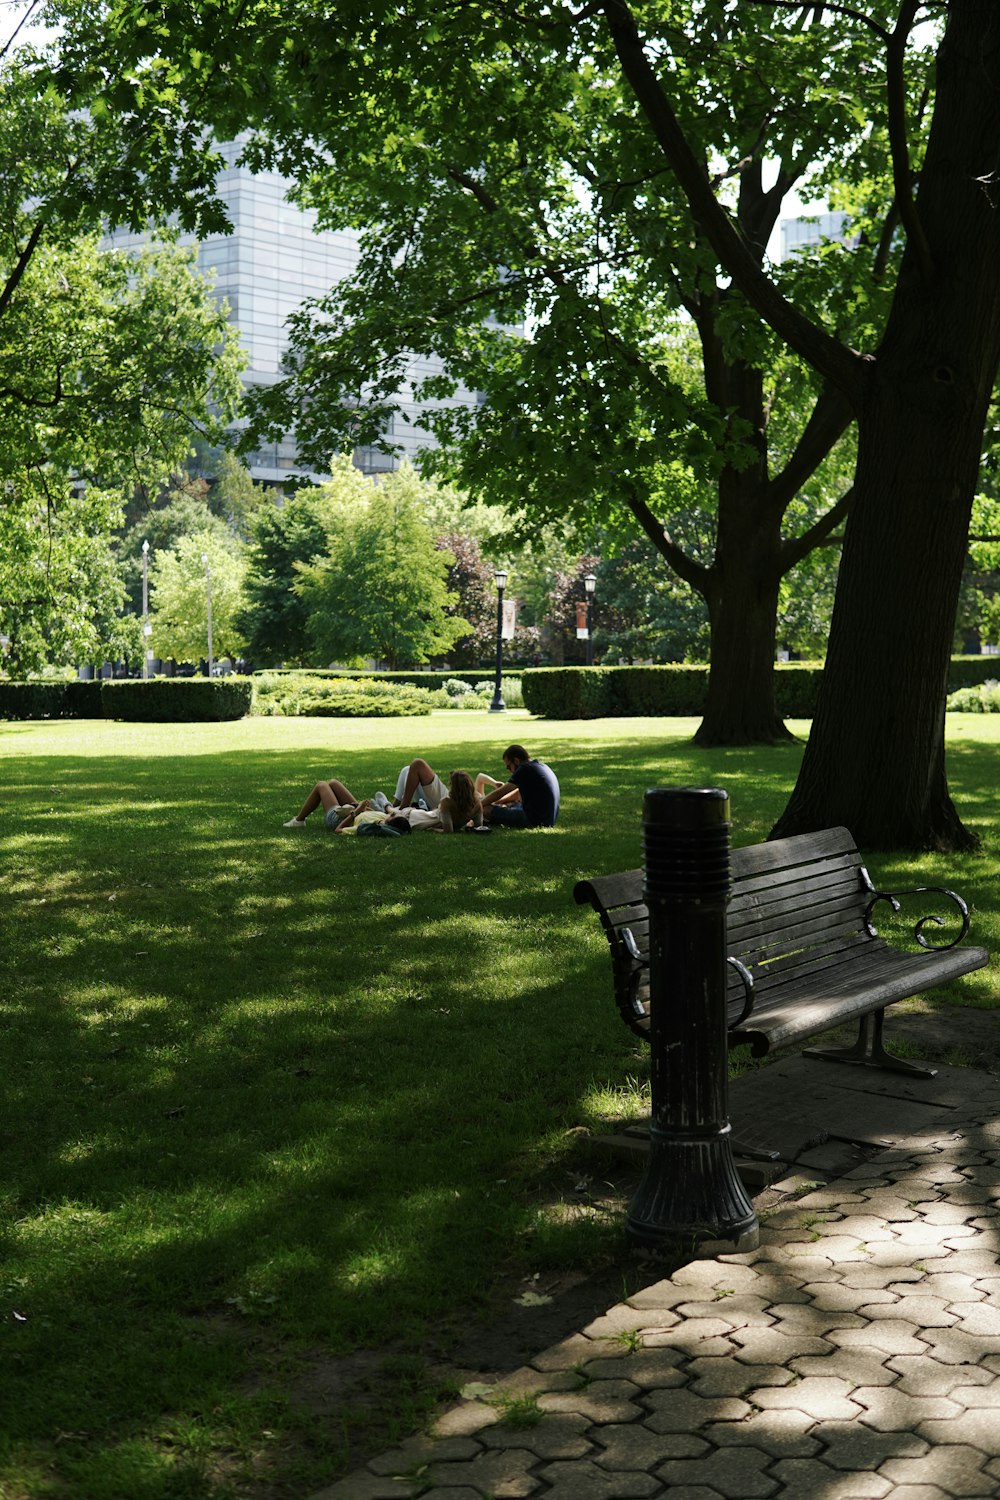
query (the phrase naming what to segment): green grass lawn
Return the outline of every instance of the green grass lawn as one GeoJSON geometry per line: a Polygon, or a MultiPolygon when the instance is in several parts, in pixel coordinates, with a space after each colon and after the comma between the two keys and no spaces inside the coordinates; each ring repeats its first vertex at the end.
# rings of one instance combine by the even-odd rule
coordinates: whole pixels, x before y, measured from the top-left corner
{"type": "MultiPolygon", "coordinates": [[[[721,785],[731,793],[735,843],[760,841],[781,809],[797,770],[799,747],[703,752],[689,745],[695,721],[536,722],[527,717],[437,713],[429,719],[372,721],[254,719],[206,727],[106,723],[0,724],[4,1100],[0,1126],[0,1495],[5,1500],[166,1500],[246,1495],[300,1498],[343,1472],[359,1412],[317,1413],[296,1396],[300,1373],[321,1352],[386,1349],[387,1441],[404,1435],[436,1392],[420,1381],[418,1357],[431,1329],[484,1309],[503,1278],[623,1259],[621,1224],[605,1213],[554,1211],[547,1187],[570,1163],[581,1128],[629,1112],[645,1062],[610,1003],[605,942],[594,919],[571,902],[579,877],[640,864],[641,796],[649,784],[721,785]],[[317,817],[302,832],[281,829],[317,776],[339,774],[359,795],[391,786],[400,764],[419,751],[445,775],[456,766],[502,774],[500,750],[517,739],[558,769],[565,799],[558,828],[482,838],[331,839],[317,817]]],[[[975,904],[974,940],[1000,951],[999,833],[996,791],[1000,723],[950,715],[952,794],[985,845],[978,856],[871,859],[873,877],[891,887],[950,883],[975,904]]],[[[941,1003],[996,1005],[997,961],[943,995],[941,1003]]]]}

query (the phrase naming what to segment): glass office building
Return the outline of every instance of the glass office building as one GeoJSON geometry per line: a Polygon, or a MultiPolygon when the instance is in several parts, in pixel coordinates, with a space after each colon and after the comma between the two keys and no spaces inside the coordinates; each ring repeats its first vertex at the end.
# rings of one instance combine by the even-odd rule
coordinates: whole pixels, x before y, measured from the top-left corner
{"type": "MultiPolygon", "coordinates": [[[[358,258],[358,244],[353,232],[316,231],[314,215],[287,202],[288,181],[275,172],[253,173],[238,164],[239,142],[219,147],[225,162],[217,184],[233,228],[231,234],[214,236],[197,243],[199,266],[214,273],[216,295],[226,299],[248,358],[244,379],[249,386],[272,383],[279,377],[281,357],[286,345],[285,320],[305,299],[322,294],[353,270],[358,258]]],[[[291,472],[299,472],[293,433],[251,455],[247,463],[255,480],[278,484],[291,472]]],[[[396,416],[390,435],[406,457],[412,459],[420,448],[433,444],[431,435],[413,426],[407,406],[408,385],[399,392],[405,413],[396,416]]],[[[380,472],[396,467],[400,460],[369,448],[355,449],[354,462],[365,472],[380,472]]],[[[414,356],[410,372],[414,382],[441,368],[439,364],[414,356]]],[[[143,243],[145,236],[116,231],[108,242],[128,247],[143,243]]],[[[475,404],[475,393],[459,392],[449,404],[475,404]]],[[[196,244],[189,235],[181,243],[196,244]]]]}

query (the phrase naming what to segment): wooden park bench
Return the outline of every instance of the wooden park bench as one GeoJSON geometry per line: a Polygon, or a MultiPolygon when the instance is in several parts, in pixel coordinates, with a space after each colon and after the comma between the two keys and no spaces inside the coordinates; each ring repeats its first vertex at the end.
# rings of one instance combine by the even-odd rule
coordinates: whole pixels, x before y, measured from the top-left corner
{"type": "MultiPolygon", "coordinates": [[[[888,893],[875,889],[849,831],[837,828],[731,851],[732,896],[727,911],[728,980],[727,997],[729,1048],[748,1044],[755,1057],[818,1035],[846,1022],[859,1021],[858,1039],[851,1048],[810,1049],[808,1054],[930,1077],[936,1072],[886,1053],[881,1036],[886,1005],[924,992],[987,964],[989,954],[981,947],[957,947],[969,931],[969,911],[958,894],[936,887],[888,893]],[[946,898],[956,906],[962,929],[953,941],[935,948],[923,934],[927,924],[944,925],[940,915],[922,916],[912,928],[919,951],[908,954],[890,946],[878,933],[871,918],[880,901],[900,912],[900,896],[933,893],[946,898]]],[[[643,871],[634,870],[578,882],[573,897],[597,910],[610,945],[615,999],[626,1025],[649,1041],[648,914],[643,898],[643,871]]]]}

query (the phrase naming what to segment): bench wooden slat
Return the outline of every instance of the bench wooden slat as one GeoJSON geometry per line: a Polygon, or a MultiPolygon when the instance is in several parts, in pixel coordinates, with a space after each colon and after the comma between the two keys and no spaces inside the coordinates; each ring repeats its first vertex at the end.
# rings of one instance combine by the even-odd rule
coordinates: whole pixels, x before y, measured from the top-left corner
{"type": "MultiPolygon", "coordinates": [[[[983,966],[989,959],[984,949],[972,947],[904,954],[869,932],[863,917],[875,891],[848,830],[838,828],[732,851],[732,895],[727,914],[727,951],[749,968],[754,980],[753,1014],[739,1023],[745,1003],[744,986],[731,967],[726,980],[730,1046],[749,1043],[757,1055],[830,1029],[846,1020],[865,1018],[897,1000],[918,994],[983,966]]],[[[579,881],[574,889],[575,900],[597,910],[612,949],[616,1000],[623,1018],[633,1030],[649,1039],[648,920],[643,894],[644,876],[641,869],[579,881]],[[629,951],[633,943],[640,959],[629,951]]]]}

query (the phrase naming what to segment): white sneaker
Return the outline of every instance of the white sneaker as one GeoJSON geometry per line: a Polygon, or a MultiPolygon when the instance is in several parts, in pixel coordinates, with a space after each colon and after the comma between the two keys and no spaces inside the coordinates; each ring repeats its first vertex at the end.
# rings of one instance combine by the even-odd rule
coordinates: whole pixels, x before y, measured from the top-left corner
{"type": "Polygon", "coordinates": [[[301,828],[305,826],[305,821],[296,817],[294,817],[281,825],[285,828],[301,828]]]}
{"type": "Polygon", "coordinates": [[[383,792],[377,791],[371,799],[372,804],[378,811],[385,812],[390,806],[389,800],[383,792]]]}

